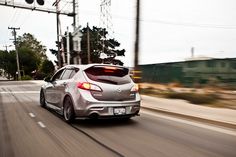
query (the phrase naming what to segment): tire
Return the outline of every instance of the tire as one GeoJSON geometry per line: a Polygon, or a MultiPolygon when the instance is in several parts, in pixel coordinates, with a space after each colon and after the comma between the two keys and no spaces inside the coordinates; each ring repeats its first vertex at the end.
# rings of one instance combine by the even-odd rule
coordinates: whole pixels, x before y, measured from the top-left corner
{"type": "Polygon", "coordinates": [[[75,115],[73,105],[71,99],[68,97],[66,97],[64,102],[63,115],[66,122],[69,123],[73,122],[75,118],[75,115]]]}
{"type": "Polygon", "coordinates": [[[45,97],[43,90],[41,90],[40,93],[40,106],[44,108],[46,108],[46,104],[45,97]]]}

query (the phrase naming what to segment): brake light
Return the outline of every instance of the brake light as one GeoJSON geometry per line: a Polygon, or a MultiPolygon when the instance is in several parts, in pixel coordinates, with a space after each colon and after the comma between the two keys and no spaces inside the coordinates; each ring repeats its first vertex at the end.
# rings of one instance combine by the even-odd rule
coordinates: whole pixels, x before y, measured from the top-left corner
{"type": "Polygon", "coordinates": [[[80,81],[78,84],[77,82],[77,87],[81,89],[95,91],[102,91],[100,87],[94,84],[92,84],[88,82],[83,82],[81,83],[80,81]]]}
{"type": "Polygon", "coordinates": [[[104,69],[111,70],[117,70],[117,67],[107,66],[105,66],[104,69]]]}
{"type": "Polygon", "coordinates": [[[79,82],[77,85],[77,87],[82,89],[89,90],[90,90],[91,86],[90,83],[85,82],[81,83],[79,82]]]}
{"type": "Polygon", "coordinates": [[[113,70],[104,70],[104,72],[109,73],[113,73],[115,71],[113,70]]]}
{"type": "Polygon", "coordinates": [[[139,90],[139,86],[140,85],[136,84],[132,87],[131,92],[138,92],[139,90]]]}

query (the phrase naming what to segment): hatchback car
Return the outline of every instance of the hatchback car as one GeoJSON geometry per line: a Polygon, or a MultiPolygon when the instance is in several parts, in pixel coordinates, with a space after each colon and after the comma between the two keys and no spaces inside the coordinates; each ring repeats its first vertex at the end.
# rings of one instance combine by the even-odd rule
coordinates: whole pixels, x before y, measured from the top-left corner
{"type": "Polygon", "coordinates": [[[42,107],[48,107],[53,109],[57,111],[64,116],[65,121],[70,122],[75,118],[124,118],[128,119],[134,116],[138,115],[140,108],[140,96],[138,92],[138,85],[133,82],[129,74],[129,69],[125,67],[121,66],[110,65],[102,64],[90,64],[86,65],[68,65],[60,69],[50,78],[45,79],[46,83],[41,87],[40,96],[40,103],[42,107]]]}

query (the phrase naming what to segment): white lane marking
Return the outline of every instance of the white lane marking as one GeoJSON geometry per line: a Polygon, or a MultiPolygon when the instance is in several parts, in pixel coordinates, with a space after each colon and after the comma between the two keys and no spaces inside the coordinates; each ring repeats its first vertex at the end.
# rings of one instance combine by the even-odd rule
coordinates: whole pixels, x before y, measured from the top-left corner
{"type": "Polygon", "coordinates": [[[29,113],[29,114],[32,118],[36,117],[33,113],[29,113]]]}
{"type": "Polygon", "coordinates": [[[38,94],[41,92],[37,91],[1,91],[0,94],[38,94]]]}
{"type": "Polygon", "coordinates": [[[236,136],[236,131],[230,130],[225,129],[213,126],[208,126],[210,125],[194,122],[193,122],[186,120],[176,118],[162,115],[156,113],[152,113],[148,111],[142,111],[144,110],[140,111],[145,114],[146,114],[156,117],[166,119],[173,121],[174,121],[190,125],[196,126],[201,128],[208,129],[214,131],[221,132],[219,133],[224,133],[230,135],[236,136]]]}
{"type": "Polygon", "coordinates": [[[38,122],[37,123],[41,126],[39,127],[46,128],[46,126],[40,121],[38,122]]]}

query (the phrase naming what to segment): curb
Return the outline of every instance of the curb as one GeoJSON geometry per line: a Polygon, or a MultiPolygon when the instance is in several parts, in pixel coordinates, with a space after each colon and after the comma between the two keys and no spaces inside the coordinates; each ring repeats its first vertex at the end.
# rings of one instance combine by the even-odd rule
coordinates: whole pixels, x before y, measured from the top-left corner
{"type": "Polygon", "coordinates": [[[155,112],[167,115],[171,115],[172,116],[181,118],[185,119],[189,119],[200,122],[216,125],[229,128],[234,129],[236,129],[236,124],[232,124],[232,123],[225,122],[214,120],[212,120],[204,118],[193,116],[177,113],[175,112],[167,111],[159,109],[150,108],[150,107],[141,106],[142,109],[144,109],[155,112]]]}

